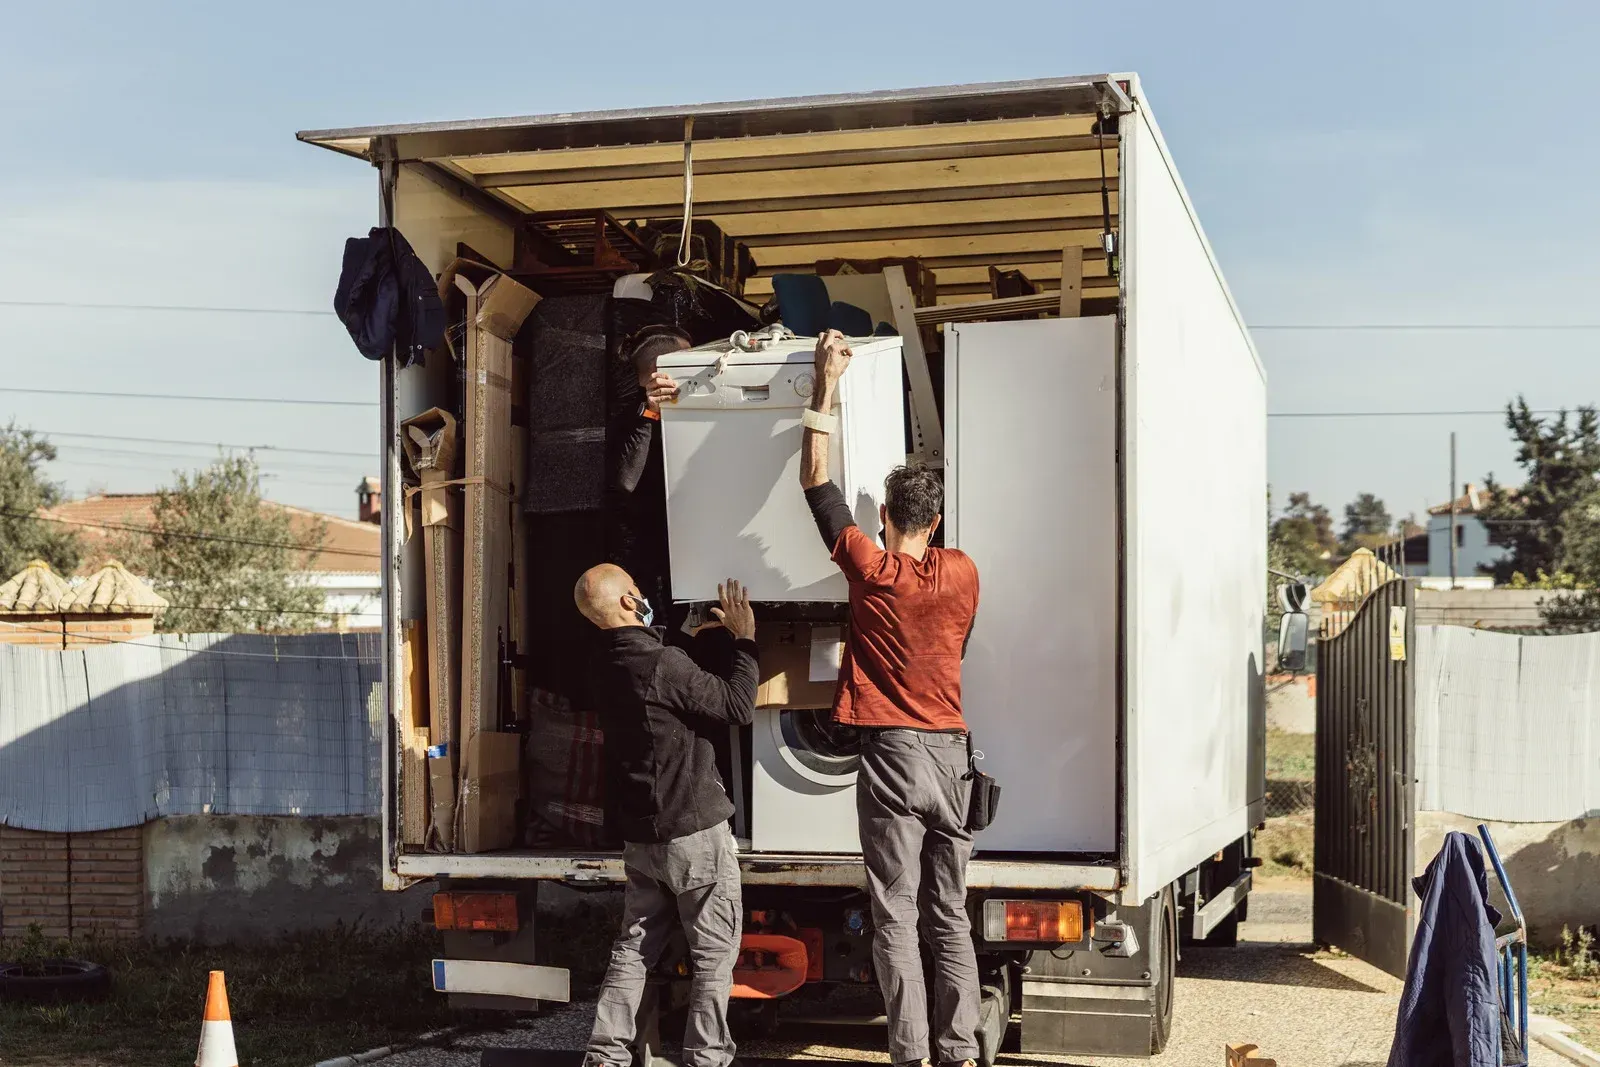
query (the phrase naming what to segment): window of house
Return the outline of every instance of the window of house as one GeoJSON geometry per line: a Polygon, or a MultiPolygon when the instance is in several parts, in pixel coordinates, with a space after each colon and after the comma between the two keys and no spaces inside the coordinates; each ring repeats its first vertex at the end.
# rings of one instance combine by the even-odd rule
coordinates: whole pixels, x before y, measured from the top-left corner
{"type": "Polygon", "coordinates": [[[1465,538],[1465,525],[1457,525],[1455,532],[1456,538],[1457,547],[1464,546],[1465,538]]]}

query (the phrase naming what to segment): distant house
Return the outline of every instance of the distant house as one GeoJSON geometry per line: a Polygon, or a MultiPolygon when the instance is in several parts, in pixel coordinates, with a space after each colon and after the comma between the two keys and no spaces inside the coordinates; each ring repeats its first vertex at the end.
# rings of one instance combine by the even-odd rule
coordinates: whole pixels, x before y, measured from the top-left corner
{"type": "MultiPolygon", "coordinates": [[[[1491,500],[1486,490],[1468,482],[1455,504],[1455,539],[1457,588],[1489,588],[1494,584],[1490,573],[1494,565],[1504,557],[1506,548],[1490,543],[1488,528],[1479,514],[1491,500]]],[[[1437,586],[1439,578],[1444,580],[1442,587],[1448,587],[1451,574],[1451,505],[1447,503],[1430,508],[1425,556],[1419,576],[1434,580],[1423,582],[1424,586],[1437,586]]],[[[1407,573],[1412,574],[1412,553],[1407,545],[1407,573]]]]}
{"type": "MultiPolygon", "coordinates": [[[[321,588],[333,628],[344,630],[377,630],[381,620],[380,528],[377,523],[381,510],[376,479],[368,478],[357,488],[359,521],[310,511],[264,500],[263,505],[286,513],[297,536],[306,536],[320,519],[326,531],[320,551],[312,558],[302,554],[300,579],[321,588]]],[[[146,528],[152,525],[156,494],[96,494],[42,511],[40,515],[76,524],[86,550],[80,574],[92,573],[110,558],[113,543],[131,527],[146,528]]]]}

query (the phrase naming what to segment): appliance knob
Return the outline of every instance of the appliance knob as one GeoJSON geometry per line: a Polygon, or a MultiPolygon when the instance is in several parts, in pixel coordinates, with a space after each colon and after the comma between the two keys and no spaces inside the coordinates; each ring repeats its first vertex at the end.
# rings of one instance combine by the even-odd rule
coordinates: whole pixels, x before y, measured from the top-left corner
{"type": "Polygon", "coordinates": [[[793,379],[793,386],[798,396],[803,399],[809,399],[812,395],[814,388],[814,378],[812,372],[802,372],[793,379]]]}

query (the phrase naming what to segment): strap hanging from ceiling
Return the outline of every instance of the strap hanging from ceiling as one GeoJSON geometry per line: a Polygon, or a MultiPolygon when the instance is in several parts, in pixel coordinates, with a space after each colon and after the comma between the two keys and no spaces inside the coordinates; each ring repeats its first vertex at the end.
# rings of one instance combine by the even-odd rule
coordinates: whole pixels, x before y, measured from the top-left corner
{"type": "Polygon", "coordinates": [[[684,147],[683,196],[682,228],[677,256],[677,266],[681,268],[688,266],[691,260],[691,242],[693,190],[693,130],[694,120],[692,116],[684,118],[684,147]]]}

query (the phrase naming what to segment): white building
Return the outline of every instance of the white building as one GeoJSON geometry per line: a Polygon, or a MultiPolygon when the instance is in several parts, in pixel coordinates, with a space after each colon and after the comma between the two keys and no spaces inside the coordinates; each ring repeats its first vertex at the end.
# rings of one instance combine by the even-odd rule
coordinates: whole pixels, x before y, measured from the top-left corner
{"type": "MultiPolygon", "coordinates": [[[[1490,542],[1488,528],[1479,514],[1489,501],[1489,494],[1482,488],[1469,483],[1455,503],[1455,541],[1457,588],[1488,588],[1493,586],[1491,567],[1505,556],[1507,550],[1490,542]]],[[[1451,504],[1430,507],[1427,534],[1427,555],[1425,587],[1449,588],[1451,571],[1451,504]]]]}

